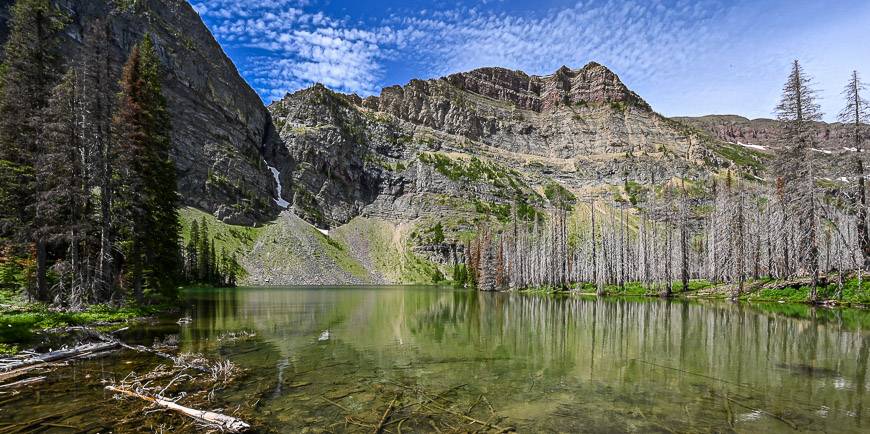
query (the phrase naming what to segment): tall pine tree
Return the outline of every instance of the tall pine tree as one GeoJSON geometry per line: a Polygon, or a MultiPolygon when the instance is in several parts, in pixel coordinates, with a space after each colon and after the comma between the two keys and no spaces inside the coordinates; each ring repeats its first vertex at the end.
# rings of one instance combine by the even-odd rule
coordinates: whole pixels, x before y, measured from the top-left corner
{"type": "Polygon", "coordinates": [[[96,255],[92,289],[95,299],[102,301],[110,300],[113,296],[116,280],[116,261],[115,236],[113,224],[112,205],[116,183],[114,176],[116,155],[111,134],[111,124],[116,81],[112,80],[112,69],[110,55],[110,40],[108,24],[101,20],[96,20],[84,35],[84,48],[80,64],[82,72],[82,103],[84,111],[83,115],[88,121],[84,123],[82,134],[90,150],[92,186],[99,191],[98,212],[95,225],[99,231],[99,243],[96,255]]]}
{"type": "Polygon", "coordinates": [[[45,145],[42,153],[36,160],[36,173],[40,186],[36,199],[37,237],[56,247],[57,252],[64,254],[57,291],[54,295],[55,301],[75,307],[81,307],[87,300],[90,287],[89,252],[87,238],[91,215],[90,186],[87,170],[90,160],[86,143],[83,139],[81,120],[85,112],[82,105],[81,72],[75,67],[69,69],[53,92],[47,110],[47,121],[44,127],[45,145]]]}
{"type": "Polygon", "coordinates": [[[142,301],[145,286],[155,290],[168,299],[176,296],[176,285],[180,279],[178,242],[180,229],[177,212],[176,172],[171,156],[170,121],[160,84],[159,59],[152,39],[147,35],[132,51],[124,67],[118,109],[113,121],[119,155],[121,185],[115,202],[123,221],[122,236],[127,278],[137,299],[142,301]]]}
{"type": "Polygon", "coordinates": [[[40,185],[35,173],[35,159],[45,151],[43,128],[49,97],[58,77],[59,63],[56,54],[59,33],[65,27],[65,18],[51,4],[49,0],[19,0],[11,7],[10,33],[4,49],[4,61],[0,69],[0,164],[0,236],[18,246],[30,244],[36,257],[36,274],[30,293],[31,297],[44,301],[50,299],[46,277],[47,263],[47,243],[35,229],[38,225],[35,221],[37,211],[33,205],[40,185]]]}

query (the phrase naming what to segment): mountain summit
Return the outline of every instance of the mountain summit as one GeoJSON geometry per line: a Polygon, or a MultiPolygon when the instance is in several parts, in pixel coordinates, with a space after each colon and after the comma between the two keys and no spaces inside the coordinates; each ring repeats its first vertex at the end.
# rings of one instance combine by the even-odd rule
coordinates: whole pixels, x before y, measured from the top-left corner
{"type": "Polygon", "coordinates": [[[514,71],[501,68],[483,68],[464,73],[453,74],[444,79],[457,88],[495,99],[512,103],[522,108],[539,112],[550,110],[560,104],[603,103],[619,102],[649,108],[648,104],[624,85],[617,75],[604,66],[593,61],[580,69],[573,69],[563,66],[552,74],[544,76],[530,76],[521,71],[514,71]]]}

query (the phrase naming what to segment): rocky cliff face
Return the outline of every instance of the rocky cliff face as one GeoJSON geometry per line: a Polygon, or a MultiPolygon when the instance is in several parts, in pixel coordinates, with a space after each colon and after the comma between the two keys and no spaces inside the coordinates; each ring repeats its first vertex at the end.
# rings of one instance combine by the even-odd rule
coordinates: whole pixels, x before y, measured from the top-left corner
{"type": "MultiPolygon", "coordinates": [[[[710,133],[716,138],[725,142],[752,145],[774,150],[782,146],[781,136],[782,126],[779,121],[771,119],[755,119],[751,120],[740,116],[730,115],[711,115],[700,117],[679,117],[674,119],[710,133]]],[[[819,122],[814,124],[817,147],[821,149],[836,149],[842,147],[842,143],[848,143],[847,136],[849,130],[839,123],[829,123],[819,122]]]]}
{"type": "MultiPolygon", "coordinates": [[[[107,24],[110,31],[111,61],[118,77],[131,47],[140,41],[147,32],[154,39],[162,62],[164,78],[164,90],[172,117],[174,154],[179,174],[179,189],[184,204],[206,210],[229,222],[249,224],[268,219],[277,214],[277,208],[274,201],[276,186],[265,160],[276,166],[287,160],[284,146],[278,146],[269,115],[259,98],[243,79],[186,0],[139,0],[132,2],[108,0],[56,0],[57,6],[71,17],[62,51],[66,61],[74,60],[80,49],[85,32],[100,19],[107,24]]],[[[0,38],[5,38],[6,11],[12,0],[0,0],[0,38]]]]}
{"type": "Polygon", "coordinates": [[[593,62],[578,70],[563,68],[543,78],[501,68],[486,68],[428,81],[415,80],[406,85],[386,88],[379,96],[362,99],[354,95],[338,95],[319,85],[287,96],[268,108],[293,161],[284,176],[294,187],[292,201],[297,214],[324,227],[341,225],[358,215],[398,220],[457,218],[467,223],[483,217],[502,217],[519,198],[529,207],[543,207],[547,199],[542,193],[551,182],[576,193],[600,192],[629,181],[648,183],[685,173],[694,174],[732,163],[735,153],[749,160],[760,158],[747,149],[721,142],[681,123],[660,116],[605,67],[593,62]]]}

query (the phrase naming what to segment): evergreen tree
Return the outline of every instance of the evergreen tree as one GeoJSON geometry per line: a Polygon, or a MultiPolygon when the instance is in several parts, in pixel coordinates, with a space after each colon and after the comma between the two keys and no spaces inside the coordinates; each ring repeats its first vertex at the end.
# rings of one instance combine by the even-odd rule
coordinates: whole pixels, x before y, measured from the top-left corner
{"type": "Polygon", "coordinates": [[[113,99],[115,83],[112,79],[112,68],[109,54],[110,42],[108,25],[101,20],[96,20],[85,34],[83,40],[83,56],[80,62],[83,82],[81,96],[85,119],[82,134],[89,150],[92,184],[99,192],[99,211],[96,224],[99,230],[99,242],[95,264],[96,268],[93,285],[93,292],[97,300],[104,301],[111,299],[114,292],[116,272],[114,218],[112,210],[116,187],[115,172],[116,155],[112,140],[111,127],[113,99]]]}
{"type": "Polygon", "coordinates": [[[209,254],[209,258],[208,283],[218,287],[219,264],[216,253],[214,239],[210,240],[209,254]]]}
{"type": "Polygon", "coordinates": [[[89,256],[87,239],[90,211],[90,195],[87,168],[89,161],[80,121],[83,111],[81,101],[80,82],[81,72],[76,68],[70,68],[53,92],[47,111],[48,115],[45,127],[45,150],[36,160],[37,176],[41,181],[35,200],[37,231],[37,237],[52,245],[66,247],[65,261],[68,266],[62,269],[67,272],[60,277],[59,292],[55,296],[56,301],[67,303],[77,308],[86,302],[87,291],[90,287],[90,271],[85,265],[89,256]]]}
{"type": "Polygon", "coordinates": [[[56,51],[59,42],[58,35],[65,25],[65,19],[51,4],[49,0],[19,0],[11,7],[10,32],[4,48],[4,54],[0,77],[0,237],[10,240],[16,244],[31,243],[36,255],[35,291],[30,291],[31,297],[47,302],[49,297],[46,278],[47,260],[47,243],[36,231],[34,203],[40,183],[35,176],[35,159],[45,151],[43,128],[45,121],[45,112],[52,89],[57,81],[59,66],[56,51]]]}
{"type": "Polygon", "coordinates": [[[206,220],[202,218],[199,225],[200,233],[198,238],[197,251],[198,262],[197,271],[197,278],[200,283],[207,283],[209,279],[210,260],[208,239],[209,241],[208,226],[206,220]]]}
{"type": "Polygon", "coordinates": [[[229,273],[231,266],[225,247],[221,247],[221,256],[220,262],[221,266],[218,275],[218,280],[219,286],[224,287],[229,286],[227,281],[227,277],[229,273]]]}
{"type": "Polygon", "coordinates": [[[190,234],[190,238],[185,249],[185,273],[187,282],[192,282],[196,281],[198,272],[198,259],[197,248],[199,244],[199,226],[196,220],[194,219],[191,224],[190,234]]]}
{"type": "Polygon", "coordinates": [[[227,272],[227,287],[235,287],[237,278],[237,271],[239,267],[235,254],[232,254],[230,258],[230,266],[227,272]]]}
{"type": "Polygon", "coordinates": [[[159,62],[153,42],[147,35],[142,42],[133,48],[123,72],[119,105],[114,121],[117,145],[122,150],[120,159],[122,184],[117,202],[126,226],[122,232],[127,273],[137,299],[143,300],[143,287],[148,286],[168,298],[176,297],[176,284],[179,280],[178,239],[180,230],[177,213],[176,173],[171,157],[170,122],[160,83],[159,62]]]}

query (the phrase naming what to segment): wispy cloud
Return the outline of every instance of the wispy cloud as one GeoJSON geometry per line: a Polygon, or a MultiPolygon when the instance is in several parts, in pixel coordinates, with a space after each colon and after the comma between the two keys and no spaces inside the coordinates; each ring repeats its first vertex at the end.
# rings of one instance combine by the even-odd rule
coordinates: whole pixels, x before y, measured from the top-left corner
{"type": "Polygon", "coordinates": [[[425,48],[418,59],[435,72],[441,74],[494,65],[540,73],[550,73],[562,65],[579,66],[594,59],[639,80],[677,70],[693,60],[707,46],[726,43],[721,33],[711,31],[714,23],[726,20],[728,7],[717,1],[688,1],[668,2],[662,0],[642,1],[591,1],[579,2],[569,7],[546,10],[536,16],[522,16],[481,10],[477,8],[441,11],[426,17],[394,17],[391,24],[398,25],[407,36],[408,44],[425,48]]]}
{"type": "Polygon", "coordinates": [[[515,16],[482,6],[392,13],[367,26],[318,11],[305,1],[287,0],[262,1],[252,6],[231,0],[205,0],[194,3],[195,9],[209,22],[216,37],[225,45],[252,50],[240,66],[265,100],[280,98],[285,93],[320,82],[339,91],[375,94],[384,83],[386,63],[399,61],[416,64],[428,77],[485,66],[501,66],[543,73],[552,71],[564,63],[578,66],[593,59],[606,63],[633,76],[648,76],[662,71],[662,58],[668,58],[673,68],[688,60],[686,54],[707,41],[703,29],[724,11],[713,2],[706,4],[686,1],[667,6],[664,1],[640,2],[581,2],[566,8],[555,8],[531,17],[515,16]]]}
{"type": "Polygon", "coordinates": [[[219,41],[229,50],[244,75],[267,102],[318,82],[345,93],[376,94],[384,85],[401,84],[412,78],[429,78],[485,66],[500,66],[545,75],[564,64],[574,68],[594,60],[610,67],[657,109],[668,115],[732,112],[749,116],[769,116],[792,58],[805,59],[810,73],[818,73],[822,88],[834,90],[824,95],[827,113],[838,111],[840,81],[851,69],[870,70],[870,56],[856,55],[863,47],[848,49],[866,32],[864,24],[870,17],[870,4],[864,0],[844,0],[835,4],[798,0],[548,0],[539,9],[519,0],[436,2],[425,8],[395,7],[396,2],[377,0],[359,3],[342,0],[263,0],[252,2],[233,0],[191,0],[219,41]]]}
{"type": "Polygon", "coordinates": [[[308,3],[291,0],[264,1],[252,6],[231,0],[209,0],[193,4],[194,8],[211,24],[211,31],[227,46],[248,49],[252,54],[240,64],[243,71],[264,99],[278,99],[288,92],[320,82],[336,90],[369,94],[377,91],[376,85],[381,75],[381,62],[384,56],[382,46],[391,42],[391,29],[363,29],[348,25],[346,20],[333,18],[321,12],[308,12],[303,9],[308,3]]]}

